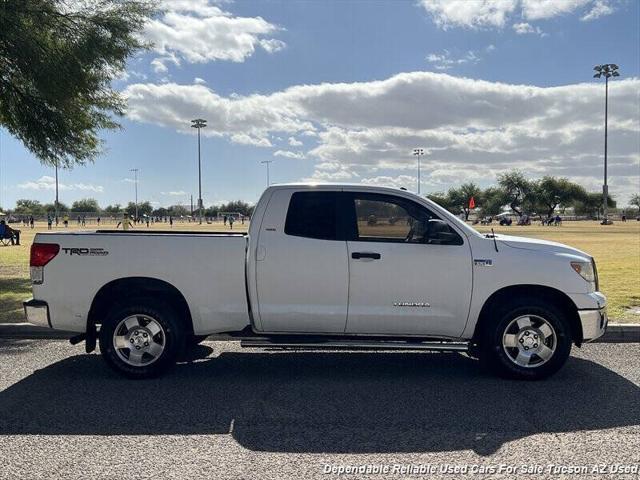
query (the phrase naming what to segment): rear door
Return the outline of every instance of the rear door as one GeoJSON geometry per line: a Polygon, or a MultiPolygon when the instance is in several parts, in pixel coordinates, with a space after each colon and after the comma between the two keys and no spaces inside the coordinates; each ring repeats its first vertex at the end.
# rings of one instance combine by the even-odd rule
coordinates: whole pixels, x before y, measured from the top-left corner
{"type": "Polygon", "coordinates": [[[438,217],[424,206],[409,199],[388,194],[345,193],[345,204],[343,209],[350,217],[347,228],[350,269],[349,302],[347,333],[360,334],[426,335],[457,337],[463,332],[468,315],[472,286],[471,252],[466,237],[447,224],[438,223],[438,217]],[[426,235],[429,224],[439,233],[432,239],[426,235]]]}
{"type": "Polygon", "coordinates": [[[259,321],[264,332],[278,332],[343,333],[346,325],[349,281],[346,240],[338,240],[338,218],[337,205],[339,192],[326,190],[300,191],[284,189],[275,191],[270,200],[260,229],[256,257],[256,281],[259,321]]]}

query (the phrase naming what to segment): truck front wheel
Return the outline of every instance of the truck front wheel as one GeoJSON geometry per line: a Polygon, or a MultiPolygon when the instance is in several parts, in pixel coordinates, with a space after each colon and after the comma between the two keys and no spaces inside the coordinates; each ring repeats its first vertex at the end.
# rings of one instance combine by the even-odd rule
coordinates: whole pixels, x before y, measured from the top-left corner
{"type": "Polygon", "coordinates": [[[482,360],[501,376],[518,379],[535,380],[545,378],[555,373],[565,364],[571,349],[571,333],[563,311],[555,306],[538,299],[523,300],[512,303],[496,311],[495,322],[487,325],[482,348],[482,360]]]}
{"type": "Polygon", "coordinates": [[[99,339],[102,356],[110,367],[119,373],[131,378],[150,378],[161,374],[173,365],[184,344],[184,334],[174,310],[168,305],[148,299],[140,299],[123,304],[115,305],[108,313],[100,329],[99,339]]]}

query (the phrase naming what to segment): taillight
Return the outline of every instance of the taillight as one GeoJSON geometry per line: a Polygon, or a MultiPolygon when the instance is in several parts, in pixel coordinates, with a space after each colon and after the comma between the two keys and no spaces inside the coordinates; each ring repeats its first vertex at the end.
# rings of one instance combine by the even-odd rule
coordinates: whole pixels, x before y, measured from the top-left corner
{"type": "Polygon", "coordinates": [[[59,253],[60,247],[58,244],[37,243],[33,243],[31,247],[30,254],[30,267],[43,267],[48,263],[59,253]]]}

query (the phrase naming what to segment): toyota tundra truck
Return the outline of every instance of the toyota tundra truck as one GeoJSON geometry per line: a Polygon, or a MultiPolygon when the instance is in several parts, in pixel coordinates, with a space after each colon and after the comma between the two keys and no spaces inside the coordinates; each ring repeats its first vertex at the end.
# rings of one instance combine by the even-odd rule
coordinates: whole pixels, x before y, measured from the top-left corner
{"type": "Polygon", "coordinates": [[[573,344],[578,346],[601,336],[607,327],[606,298],[600,291],[594,258],[581,251],[555,242],[495,234],[482,234],[430,200],[400,189],[355,185],[286,184],[268,187],[257,204],[247,233],[103,230],[37,234],[31,249],[30,264],[33,298],[23,303],[28,322],[75,333],[71,343],[85,341],[87,353],[99,346],[107,365],[130,378],[144,378],[158,375],[180,359],[182,352],[206,338],[240,341],[243,347],[294,349],[363,349],[465,352],[503,376],[522,379],[541,379],[554,373],[566,362],[573,344]]]}

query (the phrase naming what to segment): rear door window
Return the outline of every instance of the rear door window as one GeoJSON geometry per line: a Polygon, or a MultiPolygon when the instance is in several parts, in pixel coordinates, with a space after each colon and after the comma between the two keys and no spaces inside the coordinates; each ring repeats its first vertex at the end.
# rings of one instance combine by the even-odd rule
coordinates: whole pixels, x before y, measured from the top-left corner
{"type": "Polygon", "coordinates": [[[338,222],[337,210],[338,192],[296,192],[291,197],[285,223],[285,234],[290,235],[316,239],[333,240],[338,239],[338,222]]]}

